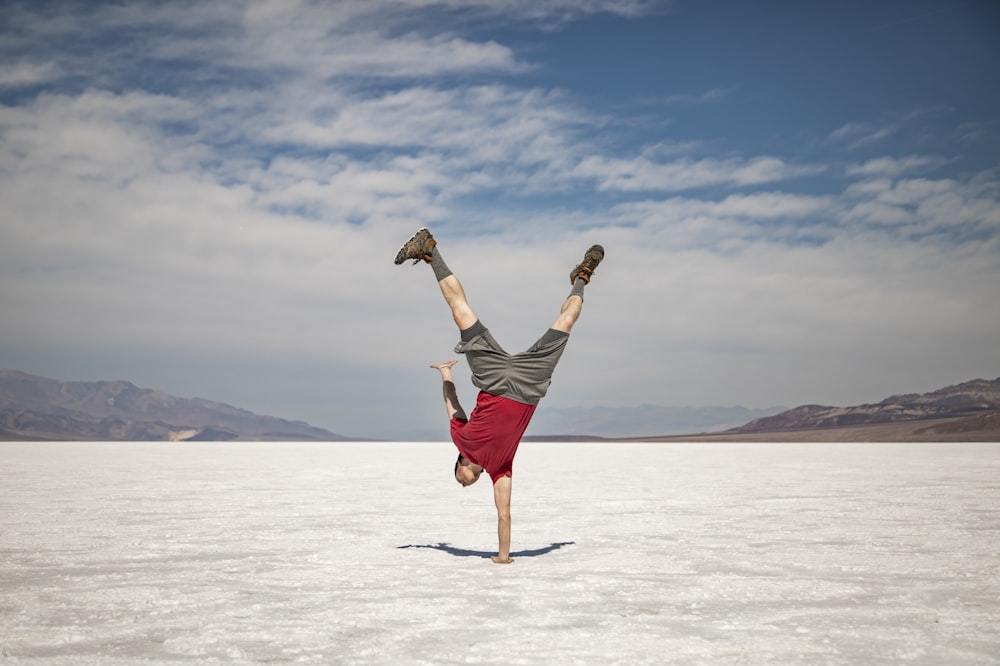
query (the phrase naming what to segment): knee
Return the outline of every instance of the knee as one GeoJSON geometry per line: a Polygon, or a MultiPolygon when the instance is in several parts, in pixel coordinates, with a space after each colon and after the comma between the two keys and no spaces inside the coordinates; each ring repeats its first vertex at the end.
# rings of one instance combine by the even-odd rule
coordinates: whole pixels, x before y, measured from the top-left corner
{"type": "Polygon", "coordinates": [[[579,317],[579,311],[567,311],[560,314],[552,328],[561,332],[569,333],[579,317]]]}
{"type": "Polygon", "coordinates": [[[475,324],[477,320],[477,317],[471,308],[466,305],[463,307],[456,307],[452,309],[453,317],[456,324],[460,330],[466,330],[475,324]]]}

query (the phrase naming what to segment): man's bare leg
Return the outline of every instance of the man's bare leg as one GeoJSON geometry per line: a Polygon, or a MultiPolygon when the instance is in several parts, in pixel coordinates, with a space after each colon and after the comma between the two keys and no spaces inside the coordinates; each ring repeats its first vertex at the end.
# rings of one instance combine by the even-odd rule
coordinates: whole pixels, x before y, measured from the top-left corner
{"type": "Polygon", "coordinates": [[[456,360],[451,360],[442,363],[429,365],[432,369],[436,369],[440,372],[443,385],[444,400],[449,419],[456,418],[460,420],[467,420],[467,416],[459,403],[451,367],[459,362],[456,360]]]}
{"type": "Polygon", "coordinates": [[[596,269],[603,259],[605,254],[604,248],[599,245],[593,245],[586,252],[583,261],[571,271],[570,276],[572,287],[571,293],[563,303],[559,316],[550,328],[569,334],[573,326],[578,319],[582,311],[584,288],[588,284],[596,269]]]}
{"type": "MultiPolygon", "coordinates": [[[[568,334],[582,313],[583,299],[582,294],[571,293],[564,302],[561,308],[560,314],[550,328],[555,330],[564,332],[568,334]]],[[[582,280],[577,280],[582,283],[582,280]]]]}
{"type": "Polygon", "coordinates": [[[435,241],[433,245],[427,252],[424,259],[431,267],[445,300],[452,312],[453,318],[460,330],[464,330],[470,327],[477,321],[477,317],[469,305],[462,284],[445,262],[439,250],[435,241]]]}
{"type": "Polygon", "coordinates": [[[462,285],[444,261],[437,247],[437,243],[427,228],[421,228],[401,247],[395,258],[395,264],[399,265],[408,260],[413,260],[415,264],[422,261],[430,264],[443,295],[451,310],[455,321],[460,330],[466,330],[477,322],[477,317],[469,305],[462,285]]]}
{"type": "Polygon", "coordinates": [[[463,287],[458,278],[453,274],[449,274],[438,282],[441,292],[450,308],[455,322],[460,331],[470,328],[478,319],[468,303],[463,287]]]}

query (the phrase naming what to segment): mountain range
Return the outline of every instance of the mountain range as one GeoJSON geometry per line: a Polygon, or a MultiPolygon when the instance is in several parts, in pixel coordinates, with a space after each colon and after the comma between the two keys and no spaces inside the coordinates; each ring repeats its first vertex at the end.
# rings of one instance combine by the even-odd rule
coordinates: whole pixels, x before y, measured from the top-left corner
{"type": "Polygon", "coordinates": [[[759,418],[733,429],[733,432],[745,433],[881,424],[947,418],[977,417],[1000,409],[1000,378],[992,380],[978,379],[921,394],[905,394],[891,396],[877,403],[848,407],[835,407],[816,405],[805,405],[770,416],[759,418]]]}
{"type": "Polygon", "coordinates": [[[106,440],[112,441],[177,440],[298,440],[341,441],[348,438],[302,422],[258,415],[246,410],[199,398],[189,399],[176,397],[156,390],[140,388],[127,381],[63,382],[11,370],[0,370],[0,439],[106,440]]]}
{"type": "Polygon", "coordinates": [[[614,437],[631,437],[712,432],[730,429],[762,417],[775,415],[787,409],[784,405],[761,409],[752,409],[740,406],[669,406],[645,404],[631,407],[582,407],[560,408],[545,406],[536,412],[531,423],[529,432],[532,439],[545,439],[545,435],[614,437]]]}
{"type": "Polygon", "coordinates": [[[699,427],[699,419],[726,418],[749,412],[743,408],[672,408],[650,406],[616,409],[564,410],[564,416],[572,415],[583,423],[580,433],[570,433],[566,436],[530,436],[525,440],[575,440],[584,439],[657,442],[675,442],[822,441],[829,442],[1000,441],[1000,378],[992,380],[977,379],[929,392],[895,395],[876,403],[847,407],[804,405],[790,409],[772,408],[772,413],[759,416],[737,426],[699,427]],[[615,437],[600,436],[600,431],[618,422],[634,429],[643,428],[647,433],[658,427],[657,435],[624,432],[624,426],[615,437]],[[669,431],[667,426],[679,423],[670,419],[679,415],[690,427],[684,435],[669,431]],[[589,427],[592,437],[581,436],[589,427]]]}
{"type": "MultiPolygon", "coordinates": [[[[877,403],[845,407],[814,405],[756,410],[739,407],[667,407],[652,405],[617,408],[555,408],[540,410],[530,432],[545,432],[524,440],[590,439],[648,441],[791,441],[896,441],[959,440],[1000,441],[1000,378],[992,380],[977,379],[926,393],[893,395],[877,403]]],[[[0,370],[0,439],[108,440],[113,441],[168,440],[207,441],[242,440],[299,440],[334,441],[357,440],[302,422],[267,416],[201,398],[188,399],[138,387],[127,381],[63,382],[12,370],[0,370]]]]}

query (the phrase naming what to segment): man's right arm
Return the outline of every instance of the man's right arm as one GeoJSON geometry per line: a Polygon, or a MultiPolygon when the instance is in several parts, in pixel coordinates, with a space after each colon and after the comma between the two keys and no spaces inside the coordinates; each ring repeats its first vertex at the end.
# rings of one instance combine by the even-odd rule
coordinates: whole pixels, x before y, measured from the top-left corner
{"type": "Polygon", "coordinates": [[[462,421],[466,421],[467,417],[459,402],[451,367],[459,362],[456,360],[453,360],[431,365],[431,368],[439,370],[443,384],[443,391],[445,404],[449,419],[456,418],[462,421]]]}
{"type": "Polygon", "coordinates": [[[508,564],[514,562],[510,557],[510,540],[511,520],[510,507],[512,482],[510,476],[501,476],[494,485],[494,494],[498,517],[498,555],[491,557],[493,563],[508,564]]]}

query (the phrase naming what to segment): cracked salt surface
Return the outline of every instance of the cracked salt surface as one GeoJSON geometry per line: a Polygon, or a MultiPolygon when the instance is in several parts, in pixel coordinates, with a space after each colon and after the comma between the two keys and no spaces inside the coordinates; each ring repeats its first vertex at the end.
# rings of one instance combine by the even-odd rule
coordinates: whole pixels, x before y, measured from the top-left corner
{"type": "Polygon", "coordinates": [[[331,663],[698,664],[999,664],[1000,645],[1000,444],[522,444],[514,469],[512,566],[497,566],[484,559],[496,548],[495,515],[488,481],[464,490],[452,480],[453,445],[425,443],[4,443],[0,449],[0,663],[59,664],[331,663]]]}

